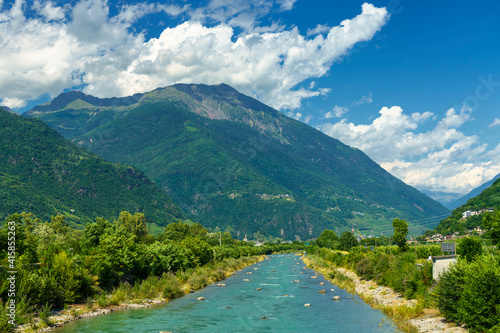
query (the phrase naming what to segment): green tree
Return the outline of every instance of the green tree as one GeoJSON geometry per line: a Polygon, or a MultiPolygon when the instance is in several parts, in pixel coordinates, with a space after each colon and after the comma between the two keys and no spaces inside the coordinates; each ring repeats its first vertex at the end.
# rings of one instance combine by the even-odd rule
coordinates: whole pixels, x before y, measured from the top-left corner
{"type": "Polygon", "coordinates": [[[473,238],[467,238],[463,239],[459,247],[461,254],[466,260],[468,262],[472,262],[478,256],[482,254],[482,245],[480,241],[473,238]]]}
{"type": "Polygon", "coordinates": [[[493,240],[495,244],[500,245],[500,210],[497,210],[494,214],[487,212],[483,218],[483,226],[488,232],[488,236],[493,240]]]}
{"type": "Polygon", "coordinates": [[[341,249],[347,251],[351,249],[353,247],[357,245],[357,241],[353,233],[349,231],[346,231],[342,233],[340,239],[339,238],[341,249]]]}
{"type": "Polygon", "coordinates": [[[400,250],[402,251],[406,251],[410,248],[409,247],[406,241],[406,237],[408,233],[408,224],[405,220],[401,220],[401,219],[396,218],[393,220],[394,236],[394,240],[397,244],[400,250]]]}
{"type": "Polygon", "coordinates": [[[115,221],[117,228],[121,228],[128,233],[135,235],[137,241],[142,241],[147,234],[146,223],[145,215],[141,213],[136,213],[133,215],[126,211],[122,211],[119,215],[118,221],[115,221]]]}
{"type": "Polygon", "coordinates": [[[317,239],[316,244],[321,247],[325,247],[332,248],[335,246],[338,241],[338,237],[334,231],[333,230],[325,229],[317,239]]]}

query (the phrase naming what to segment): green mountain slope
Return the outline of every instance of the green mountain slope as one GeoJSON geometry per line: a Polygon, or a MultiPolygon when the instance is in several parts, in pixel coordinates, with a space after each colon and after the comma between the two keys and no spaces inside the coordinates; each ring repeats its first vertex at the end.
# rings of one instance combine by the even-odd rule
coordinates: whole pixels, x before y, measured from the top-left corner
{"type": "Polygon", "coordinates": [[[213,86],[177,84],[130,98],[113,100],[115,105],[109,105],[110,99],[97,100],[93,97],[74,92],[73,97],[63,94],[51,103],[31,110],[25,115],[41,119],[72,141],[111,161],[134,165],[142,170],[183,208],[206,226],[232,229],[242,235],[259,231],[266,234],[282,235],[287,239],[319,235],[325,228],[344,230],[353,226],[375,233],[387,231],[394,216],[417,221],[445,214],[449,211],[440,204],[410,187],[388,173],[359,150],[352,148],[245,95],[226,85],[213,86]]]}
{"type": "Polygon", "coordinates": [[[453,210],[451,215],[440,222],[438,226],[434,229],[434,233],[439,233],[443,235],[446,235],[452,232],[460,232],[465,230],[472,229],[477,226],[481,226],[483,214],[472,216],[462,220],[462,213],[468,210],[475,211],[479,211],[483,209],[492,208],[495,210],[500,210],[500,179],[496,179],[491,186],[485,189],[478,195],[470,199],[463,205],[453,210]]]}
{"type": "Polygon", "coordinates": [[[0,109],[0,219],[17,212],[31,212],[45,220],[58,213],[66,215],[73,224],[89,222],[100,216],[113,219],[123,210],[145,213],[147,219],[161,225],[182,218],[183,214],[167,195],[157,187],[141,172],[134,168],[107,162],[88,151],[72,144],[55,131],[39,120],[26,118],[0,109]]]}

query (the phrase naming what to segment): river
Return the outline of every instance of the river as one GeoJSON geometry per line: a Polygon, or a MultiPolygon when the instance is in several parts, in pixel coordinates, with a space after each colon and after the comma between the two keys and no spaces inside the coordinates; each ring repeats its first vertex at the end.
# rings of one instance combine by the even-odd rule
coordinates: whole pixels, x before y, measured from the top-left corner
{"type": "Polygon", "coordinates": [[[288,254],[269,256],[270,260],[255,264],[240,271],[235,275],[221,282],[227,286],[210,285],[206,288],[159,306],[143,309],[118,311],[104,316],[84,319],[70,323],[55,332],[61,333],[90,332],[96,333],[129,332],[218,332],[346,332],[399,332],[392,321],[380,311],[372,308],[355,295],[348,293],[327,281],[321,275],[314,278],[315,272],[309,269],[304,269],[304,265],[298,256],[288,254]],[[332,300],[332,296],[340,296],[340,300],[332,300]],[[204,297],[204,301],[199,301],[198,297],[204,297]],[[324,289],[326,293],[318,293],[324,289]]]}

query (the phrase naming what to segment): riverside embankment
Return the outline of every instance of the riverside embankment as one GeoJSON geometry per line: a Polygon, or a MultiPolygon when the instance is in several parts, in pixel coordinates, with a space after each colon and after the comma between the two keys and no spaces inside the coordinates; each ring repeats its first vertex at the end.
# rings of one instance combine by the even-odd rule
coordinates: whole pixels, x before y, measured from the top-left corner
{"type": "Polygon", "coordinates": [[[395,320],[398,326],[403,330],[409,332],[443,332],[447,333],[458,332],[467,332],[467,330],[452,323],[447,322],[439,313],[436,309],[426,309],[416,300],[408,300],[406,299],[389,287],[381,286],[372,281],[363,280],[352,271],[345,268],[339,268],[331,266],[319,265],[316,258],[310,256],[306,256],[302,258],[307,267],[320,273],[329,280],[356,295],[375,308],[383,311],[395,320]]]}

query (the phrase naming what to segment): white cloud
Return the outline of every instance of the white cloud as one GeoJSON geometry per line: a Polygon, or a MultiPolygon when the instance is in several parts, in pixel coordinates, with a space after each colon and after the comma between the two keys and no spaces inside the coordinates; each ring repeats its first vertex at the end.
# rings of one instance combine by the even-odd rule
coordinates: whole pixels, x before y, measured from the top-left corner
{"type": "Polygon", "coordinates": [[[169,7],[154,4],[124,5],[116,16],[110,16],[106,0],[83,0],[73,5],[57,6],[52,2],[38,1],[34,5],[42,17],[25,16],[23,1],[18,0],[11,8],[0,10],[0,98],[24,100],[36,98],[46,93],[55,96],[67,88],[84,85],[84,91],[99,97],[123,96],[146,91],[178,82],[214,84],[224,82],[279,109],[293,109],[299,107],[304,98],[328,94],[330,90],[322,87],[296,88],[299,83],[326,75],[333,62],[341,60],[356,43],[369,40],[384,26],[389,17],[386,8],[377,8],[370,4],[363,4],[361,14],[330,29],[327,36],[318,35],[311,39],[300,34],[297,28],[286,30],[274,23],[268,27],[262,27],[257,19],[273,10],[289,10],[295,1],[270,2],[258,0],[212,0],[206,8],[192,8],[186,5],[169,7]],[[147,14],[161,12],[173,15],[187,12],[193,19],[174,27],[166,28],[160,36],[146,41],[143,34],[132,32],[135,21],[147,14]],[[233,26],[247,25],[248,30],[236,36],[233,26]],[[201,23],[208,20],[221,23],[206,26],[201,23]]]}
{"type": "Polygon", "coordinates": [[[6,106],[12,109],[16,109],[19,108],[26,106],[27,102],[24,100],[22,100],[14,98],[5,98],[0,101],[0,105],[6,106]]]}
{"type": "Polygon", "coordinates": [[[364,104],[369,104],[373,102],[373,96],[371,92],[366,96],[362,96],[359,100],[352,102],[352,105],[357,106],[364,104]]]}
{"type": "Polygon", "coordinates": [[[328,31],[332,28],[327,25],[318,24],[314,29],[308,29],[307,32],[307,36],[312,36],[328,32],[328,31]]]}
{"type": "Polygon", "coordinates": [[[51,1],[47,1],[47,2],[43,4],[39,1],[38,0],[33,3],[33,8],[48,21],[57,20],[64,20],[65,18],[65,12],[64,8],[55,6],[54,5],[51,1]]]}
{"type": "Polygon", "coordinates": [[[490,124],[489,125],[490,128],[500,125],[500,120],[499,118],[495,118],[493,122],[490,124]]]}
{"type": "Polygon", "coordinates": [[[349,111],[349,108],[336,105],[335,105],[332,111],[328,111],[325,115],[326,120],[327,119],[332,118],[340,118],[346,113],[349,111]]]}
{"type": "Polygon", "coordinates": [[[279,0],[276,2],[280,5],[280,9],[283,11],[288,11],[292,9],[294,5],[297,0],[279,0]]]}
{"type": "Polygon", "coordinates": [[[319,127],[323,132],[347,144],[358,148],[366,153],[384,168],[405,182],[420,189],[431,189],[437,191],[465,193],[494,177],[500,170],[500,145],[493,150],[488,150],[487,144],[482,144],[476,135],[468,136],[460,131],[459,127],[471,119],[470,110],[464,108],[459,112],[452,108],[448,110],[443,118],[435,122],[434,128],[425,132],[419,131],[419,126],[428,121],[435,121],[435,116],[432,112],[415,113],[408,115],[404,113],[401,107],[395,106],[389,108],[385,107],[380,110],[379,115],[371,124],[361,124],[357,125],[344,119],[334,124],[327,123],[319,127]]]}

